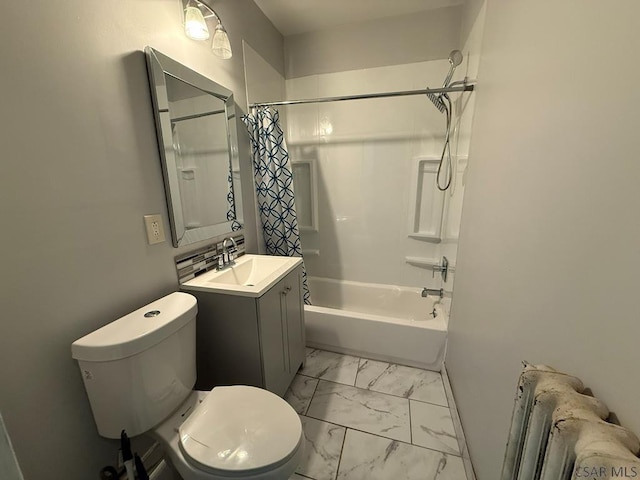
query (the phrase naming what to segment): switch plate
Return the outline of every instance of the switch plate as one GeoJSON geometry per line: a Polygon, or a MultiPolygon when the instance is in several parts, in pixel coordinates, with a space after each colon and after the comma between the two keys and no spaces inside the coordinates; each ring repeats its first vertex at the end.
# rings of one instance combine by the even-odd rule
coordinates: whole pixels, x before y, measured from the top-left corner
{"type": "Polygon", "coordinates": [[[144,220],[147,232],[148,242],[151,245],[163,242],[165,241],[165,236],[163,224],[161,215],[145,215],[144,220]]]}

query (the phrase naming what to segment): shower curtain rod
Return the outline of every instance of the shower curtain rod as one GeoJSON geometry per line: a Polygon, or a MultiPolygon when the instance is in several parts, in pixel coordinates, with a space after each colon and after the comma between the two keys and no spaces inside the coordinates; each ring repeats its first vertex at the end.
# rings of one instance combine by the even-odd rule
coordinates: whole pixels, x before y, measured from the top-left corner
{"type": "MultiPolygon", "coordinates": [[[[172,119],[171,120],[172,123],[175,123],[187,120],[195,119],[207,116],[214,115],[227,112],[225,111],[227,110],[224,109],[220,110],[205,112],[197,114],[187,115],[180,117],[176,117],[172,119]]],[[[167,111],[169,110],[164,110],[167,111]]]]}
{"type": "Polygon", "coordinates": [[[467,84],[465,83],[459,86],[452,86],[441,88],[429,88],[417,90],[377,93],[330,97],[310,99],[291,100],[248,104],[250,108],[269,106],[279,106],[303,104],[333,102],[340,101],[364,99],[391,97],[418,95],[435,94],[470,91],[474,90],[474,84],[467,84]]]}

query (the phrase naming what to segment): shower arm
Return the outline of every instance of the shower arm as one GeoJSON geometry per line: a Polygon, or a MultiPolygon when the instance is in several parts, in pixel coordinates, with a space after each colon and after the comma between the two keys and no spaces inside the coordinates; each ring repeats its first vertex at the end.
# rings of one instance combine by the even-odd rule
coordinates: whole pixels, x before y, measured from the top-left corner
{"type": "Polygon", "coordinates": [[[455,88],[462,85],[468,85],[475,86],[477,82],[476,80],[471,80],[467,77],[466,77],[462,80],[456,81],[449,84],[448,87],[453,88],[455,88]]]}

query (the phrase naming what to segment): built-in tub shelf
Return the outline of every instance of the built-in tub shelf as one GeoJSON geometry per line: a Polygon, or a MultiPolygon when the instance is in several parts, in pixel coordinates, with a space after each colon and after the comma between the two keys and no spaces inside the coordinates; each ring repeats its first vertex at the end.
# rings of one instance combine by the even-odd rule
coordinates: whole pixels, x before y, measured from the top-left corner
{"type": "Polygon", "coordinates": [[[436,187],[438,167],[441,159],[434,157],[420,157],[413,158],[414,165],[412,169],[412,176],[410,184],[410,202],[408,224],[408,236],[411,238],[435,243],[439,243],[441,239],[445,195],[436,187]]]}
{"type": "MultiPolygon", "coordinates": [[[[424,257],[419,257],[407,256],[405,258],[405,262],[411,265],[422,268],[429,269],[433,270],[434,267],[441,265],[441,259],[430,258],[424,257]]],[[[449,264],[448,268],[449,272],[455,272],[455,265],[449,264]]]]}
{"type": "Polygon", "coordinates": [[[296,194],[296,206],[298,225],[301,232],[318,232],[318,196],[316,159],[310,158],[303,159],[292,158],[291,165],[293,173],[293,187],[296,194]]]}
{"type": "Polygon", "coordinates": [[[405,262],[411,265],[418,267],[430,269],[440,264],[440,260],[435,258],[415,257],[405,257],[405,262]]]}
{"type": "Polygon", "coordinates": [[[458,237],[464,187],[464,175],[468,162],[466,157],[456,157],[452,159],[453,176],[450,187],[446,192],[440,191],[437,185],[438,170],[441,158],[426,156],[414,157],[413,162],[410,185],[410,199],[407,236],[416,240],[433,243],[448,243],[457,242],[458,237]]]}
{"type": "Polygon", "coordinates": [[[302,255],[303,257],[308,256],[319,256],[320,254],[320,250],[318,249],[302,249],[302,255]]]}

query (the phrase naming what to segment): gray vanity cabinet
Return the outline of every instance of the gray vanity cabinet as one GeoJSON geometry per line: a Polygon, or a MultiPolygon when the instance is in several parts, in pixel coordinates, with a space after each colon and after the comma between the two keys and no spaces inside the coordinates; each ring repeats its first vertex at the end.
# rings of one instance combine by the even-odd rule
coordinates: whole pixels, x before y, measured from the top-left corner
{"type": "Polygon", "coordinates": [[[301,287],[302,269],[299,265],[259,298],[193,290],[182,288],[197,297],[198,309],[196,333],[197,341],[197,376],[196,389],[209,390],[215,386],[243,384],[261,387],[283,396],[305,357],[304,313],[301,287]]]}

